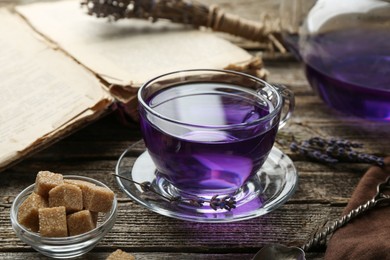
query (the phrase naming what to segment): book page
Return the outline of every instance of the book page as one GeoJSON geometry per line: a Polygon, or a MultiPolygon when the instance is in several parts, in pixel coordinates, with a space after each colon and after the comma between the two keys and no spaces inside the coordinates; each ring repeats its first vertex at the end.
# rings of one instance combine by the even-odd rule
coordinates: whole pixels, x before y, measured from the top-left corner
{"type": "Polygon", "coordinates": [[[249,53],[212,33],[197,30],[189,26],[174,24],[167,21],[158,21],[154,23],[137,19],[127,19],[111,22],[106,19],[100,19],[87,15],[85,10],[80,8],[80,2],[76,0],[67,1],[39,3],[17,7],[17,11],[27,19],[35,29],[53,41],[77,60],[112,84],[138,86],[150,79],[165,73],[178,70],[206,68],[213,69],[222,69],[231,64],[249,61],[252,57],[249,53]]]}
{"type": "Polygon", "coordinates": [[[44,39],[33,31],[27,23],[20,17],[5,9],[0,9],[0,31],[2,35],[0,39],[0,152],[0,169],[15,160],[23,156],[35,146],[39,148],[40,142],[46,143],[45,137],[56,136],[55,132],[62,131],[71,123],[75,123],[81,118],[91,116],[94,110],[106,108],[113,100],[102,87],[98,79],[91,73],[60,51],[52,49],[44,39]]]}
{"type": "Polygon", "coordinates": [[[188,69],[222,69],[233,64],[245,64],[253,58],[249,53],[212,33],[197,30],[191,27],[164,21],[152,22],[134,19],[129,19],[112,22],[87,15],[80,7],[79,0],[44,2],[18,6],[12,12],[5,9],[0,11],[0,30],[2,34],[0,41],[0,100],[2,105],[0,109],[0,171],[12,162],[43,148],[88,121],[98,118],[112,104],[114,97],[122,102],[121,106],[132,118],[137,118],[136,101],[137,87],[154,77],[172,71],[188,69]]]}

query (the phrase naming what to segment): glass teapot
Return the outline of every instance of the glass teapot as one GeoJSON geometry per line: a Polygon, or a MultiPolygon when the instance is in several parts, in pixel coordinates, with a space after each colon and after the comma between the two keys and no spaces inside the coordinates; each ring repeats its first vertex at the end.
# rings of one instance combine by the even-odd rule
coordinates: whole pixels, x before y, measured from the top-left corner
{"type": "Polygon", "coordinates": [[[280,9],[281,15],[282,36],[288,47],[295,56],[303,62],[307,78],[311,86],[327,104],[341,112],[359,117],[390,122],[390,0],[282,0],[280,9]]]}

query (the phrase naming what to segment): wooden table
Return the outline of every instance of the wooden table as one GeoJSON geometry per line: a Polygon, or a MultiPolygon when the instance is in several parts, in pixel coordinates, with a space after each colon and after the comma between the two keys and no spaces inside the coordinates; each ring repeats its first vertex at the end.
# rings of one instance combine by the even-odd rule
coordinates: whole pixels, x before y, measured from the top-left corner
{"type": "MultiPolygon", "coordinates": [[[[270,243],[279,243],[294,246],[302,245],[324,226],[330,220],[337,218],[349,199],[356,185],[368,166],[360,164],[339,164],[332,167],[309,161],[290,152],[288,147],[292,136],[299,140],[315,136],[344,138],[364,143],[366,152],[382,155],[390,154],[390,124],[366,121],[344,116],[328,108],[313,92],[306,81],[300,64],[290,56],[274,57],[266,53],[265,64],[270,73],[268,81],[286,84],[296,93],[296,110],[294,116],[280,132],[276,146],[291,157],[299,173],[299,186],[296,192],[287,203],[270,214],[249,220],[225,224],[194,223],[173,219],[153,213],[132,201],[119,188],[115,180],[109,173],[113,172],[119,156],[128,147],[135,144],[131,152],[134,159],[144,151],[140,132],[136,123],[126,127],[118,121],[115,113],[100,120],[0,174],[0,259],[46,259],[17,238],[11,227],[9,213],[12,202],[18,193],[33,182],[36,174],[40,170],[47,170],[96,178],[110,186],[117,194],[119,202],[119,212],[116,224],[103,240],[89,253],[80,259],[104,259],[117,248],[131,253],[138,259],[249,259],[264,245],[270,243]]],[[[322,259],[326,248],[322,247],[306,254],[308,259],[322,259]]],[[[247,10],[251,10],[256,1],[248,1],[247,10]]]]}

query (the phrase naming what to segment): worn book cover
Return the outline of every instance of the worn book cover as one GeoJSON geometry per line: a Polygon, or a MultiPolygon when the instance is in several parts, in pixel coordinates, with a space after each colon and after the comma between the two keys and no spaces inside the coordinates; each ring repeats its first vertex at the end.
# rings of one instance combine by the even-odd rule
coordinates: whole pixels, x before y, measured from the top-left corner
{"type": "Polygon", "coordinates": [[[165,21],[154,23],[133,19],[112,22],[86,15],[78,1],[46,2],[20,6],[13,9],[0,9],[0,67],[0,102],[0,171],[71,133],[88,123],[99,118],[110,110],[115,102],[121,102],[132,117],[136,118],[136,91],[145,81],[161,74],[177,70],[201,68],[215,69],[236,68],[253,60],[249,53],[212,33],[165,21]]]}

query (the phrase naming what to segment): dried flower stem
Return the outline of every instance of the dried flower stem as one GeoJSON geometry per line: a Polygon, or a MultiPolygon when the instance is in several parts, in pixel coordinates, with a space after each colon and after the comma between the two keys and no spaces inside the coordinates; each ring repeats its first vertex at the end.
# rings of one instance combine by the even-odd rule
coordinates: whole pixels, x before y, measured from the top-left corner
{"type": "Polygon", "coordinates": [[[169,201],[173,200],[172,199],[172,198],[164,196],[163,194],[157,192],[153,189],[151,187],[149,182],[140,183],[130,179],[123,176],[112,173],[110,174],[117,177],[124,179],[132,183],[139,185],[144,192],[149,191],[169,201]]]}
{"type": "Polygon", "coordinates": [[[196,197],[190,194],[188,194],[195,197],[191,199],[179,197],[168,197],[153,189],[150,182],[146,182],[140,183],[131,179],[117,174],[111,173],[112,175],[130,182],[140,186],[144,192],[151,192],[172,203],[182,203],[189,204],[196,207],[202,207],[204,203],[208,203],[212,209],[216,210],[221,209],[225,209],[229,211],[236,207],[236,199],[232,196],[225,196],[221,198],[218,198],[219,195],[215,195],[209,200],[202,198],[196,197]]]}
{"type": "Polygon", "coordinates": [[[267,16],[263,16],[262,21],[257,22],[241,18],[236,15],[226,13],[215,5],[207,6],[194,1],[186,0],[81,0],[81,4],[86,7],[88,15],[94,15],[99,18],[108,18],[115,21],[120,19],[131,18],[145,19],[154,22],[160,19],[166,19],[172,22],[192,25],[197,28],[202,27],[210,28],[215,31],[227,33],[254,41],[270,43],[283,54],[286,50],[281,42],[281,37],[278,20],[270,20],[267,16]]]}

